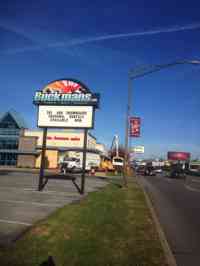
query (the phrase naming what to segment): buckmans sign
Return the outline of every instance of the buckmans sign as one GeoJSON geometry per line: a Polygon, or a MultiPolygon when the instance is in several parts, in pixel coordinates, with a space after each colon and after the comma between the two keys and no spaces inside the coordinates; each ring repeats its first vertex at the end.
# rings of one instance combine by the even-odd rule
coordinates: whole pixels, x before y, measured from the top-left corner
{"type": "Polygon", "coordinates": [[[57,80],[50,83],[41,91],[37,91],[35,94],[33,102],[37,105],[91,105],[97,108],[98,108],[99,102],[99,94],[93,94],[84,84],[79,81],[72,79],[64,79],[62,80],[57,80]]]}
{"type": "Polygon", "coordinates": [[[50,83],[42,90],[35,93],[34,100],[33,99],[34,104],[39,106],[38,111],[38,127],[73,128],[94,128],[94,114],[95,108],[99,108],[99,94],[94,94],[82,83],[76,80],[72,79],[64,79],[62,80],[57,80],[50,83]]]}

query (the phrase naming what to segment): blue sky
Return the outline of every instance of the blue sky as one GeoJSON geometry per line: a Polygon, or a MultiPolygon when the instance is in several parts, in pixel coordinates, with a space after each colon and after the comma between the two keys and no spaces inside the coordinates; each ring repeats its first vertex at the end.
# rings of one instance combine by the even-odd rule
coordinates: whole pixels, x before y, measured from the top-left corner
{"type": "MultiPolygon", "coordinates": [[[[124,143],[125,119],[127,97],[128,71],[141,65],[164,64],[183,59],[200,59],[200,17],[199,13],[200,5],[199,1],[133,1],[129,0],[119,1],[56,1],[46,0],[40,1],[8,0],[1,3],[0,12],[0,76],[1,88],[0,111],[4,111],[13,108],[22,113],[31,128],[36,127],[36,109],[32,104],[32,99],[35,91],[40,89],[52,80],[71,77],[84,82],[92,91],[101,93],[101,108],[96,113],[95,129],[92,133],[96,136],[98,140],[110,146],[114,135],[118,134],[121,142],[124,143]]],[[[145,145],[145,156],[165,156],[168,150],[190,151],[194,157],[200,156],[200,125],[199,121],[200,113],[200,66],[186,65],[181,65],[158,72],[133,81],[132,114],[142,117],[141,138],[131,140],[132,145],[145,145]]]]}

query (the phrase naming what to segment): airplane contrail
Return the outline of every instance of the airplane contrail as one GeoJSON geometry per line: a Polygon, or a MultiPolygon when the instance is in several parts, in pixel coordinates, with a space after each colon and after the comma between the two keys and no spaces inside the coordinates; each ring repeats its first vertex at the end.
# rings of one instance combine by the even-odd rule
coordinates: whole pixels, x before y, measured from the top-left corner
{"type": "Polygon", "coordinates": [[[46,48],[51,48],[58,47],[56,48],[63,47],[69,47],[87,44],[88,43],[97,42],[106,40],[117,39],[132,37],[143,36],[147,36],[156,35],[164,33],[168,33],[185,31],[194,30],[200,29],[200,23],[195,23],[197,24],[191,24],[180,26],[171,26],[173,27],[155,29],[144,31],[136,32],[124,33],[114,34],[110,34],[93,37],[81,38],[66,42],[58,42],[50,43],[45,46],[45,45],[40,46],[26,47],[13,49],[9,49],[3,52],[8,54],[11,53],[20,53],[28,51],[34,51],[46,48]]]}
{"type": "Polygon", "coordinates": [[[200,29],[200,23],[195,23],[197,24],[192,24],[181,26],[175,26],[168,28],[163,28],[152,30],[143,31],[139,32],[123,33],[119,34],[115,34],[103,35],[95,37],[90,37],[83,39],[76,40],[72,41],[71,45],[79,45],[87,43],[91,43],[91,42],[107,40],[112,39],[124,38],[129,37],[133,37],[149,35],[154,35],[163,33],[167,33],[184,31],[191,30],[200,29]]]}

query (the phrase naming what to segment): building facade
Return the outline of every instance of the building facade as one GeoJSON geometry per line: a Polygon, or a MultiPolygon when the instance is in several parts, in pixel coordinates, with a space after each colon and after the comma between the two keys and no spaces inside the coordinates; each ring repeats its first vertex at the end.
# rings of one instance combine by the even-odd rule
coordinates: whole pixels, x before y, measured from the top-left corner
{"type": "Polygon", "coordinates": [[[1,114],[0,115],[0,165],[6,165],[10,166],[11,165],[16,166],[17,164],[18,151],[20,135],[23,134],[24,129],[28,127],[27,126],[25,122],[21,116],[16,111],[12,110],[9,111],[1,114]]]}
{"type": "MultiPolygon", "coordinates": [[[[73,157],[82,159],[84,138],[84,132],[76,130],[51,130],[49,129],[47,133],[46,150],[46,158],[45,160],[46,168],[58,168],[60,163],[62,162],[65,157],[73,157]]],[[[18,167],[34,167],[39,168],[41,161],[41,154],[43,135],[43,130],[31,130],[27,129],[24,130],[19,142],[19,146],[18,167]]],[[[100,152],[96,148],[96,138],[89,133],[88,132],[87,141],[87,163],[100,163],[100,152]]]]}
{"type": "MultiPolygon", "coordinates": [[[[0,165],[35,168],[39,168],[41,161],[41,154],[43,135],[43,130],[33,130],[29,129],[20,114],[13,110],[0,114],[0,165]]],[[[46,147],[46,168],[58,168],[61,161],[66,157],[73,157],[82,159],[83,155],[84,133],[82,130],[57,129],[57,130],[48,129],[46,147]]],[[[96,138],[88,132],[87,141],[87,155],[86,153],[87,163],[95,165],[100,164],[101,157],[104,153],[104,146],[96,143],[96,138]]]]}

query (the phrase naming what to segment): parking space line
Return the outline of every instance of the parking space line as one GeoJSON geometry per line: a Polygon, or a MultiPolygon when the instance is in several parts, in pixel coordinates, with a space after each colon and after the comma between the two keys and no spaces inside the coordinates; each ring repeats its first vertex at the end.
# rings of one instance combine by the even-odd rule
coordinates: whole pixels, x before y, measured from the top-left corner
{"type": "Polygon", "coordinates": [[[74,191],[74,192],[63,191],[59,192],[61,191],[56,191],[48,190],[38,191],[32,188],[23,188],[7,187],[0,187],[0,190],[4,190],[6,189],[10,190],[19,191],[19,192],[21,191],[30,192],[38,194],[55,194],[59,196],[59,195],[68,197],[70,196],[74,196],[78,195],[79,196],[78,192],[74,191]]]}
{"type": "Polygon", "coordinates": [[[14,190],[19,191],[26,190],[26,188],[20,188],[22,187],[17,188],[17,187],[6,186],[2,186],[1,185],[0,190],[6,190],[6,189],[10,190],[14,190]]]}
{"type": "Polygon", "coordinates": [[[24,191],[36,193],[41,194],[54,194],[60,196],[58,195],[67,197],[74,196],[78,196],[76,195],[80,196],[81,195],[77,192],[69,192],[65,191],[67,192],[61,191],[63,192],[48,190],[38,191],[31,189],[24,189],[24,191]]]}
{"type": "Polygon", "coordinates": [[[32,224],[18,221],[14,221],[8,220],[0,219],[0,223],[3,223],[16,224],[29,226],[32,226],[32,224]]]}
{"type": "Polygon", "coordinates": [[[6,200],[1,200],[0,198],[0,202],[11,203],[26,204],[28,204],[38,206],[42,206],[55,207],[59,207],[62,205],[58,204],[54,204],[42,203],[36,202],[22,201],[6,200]]]}

